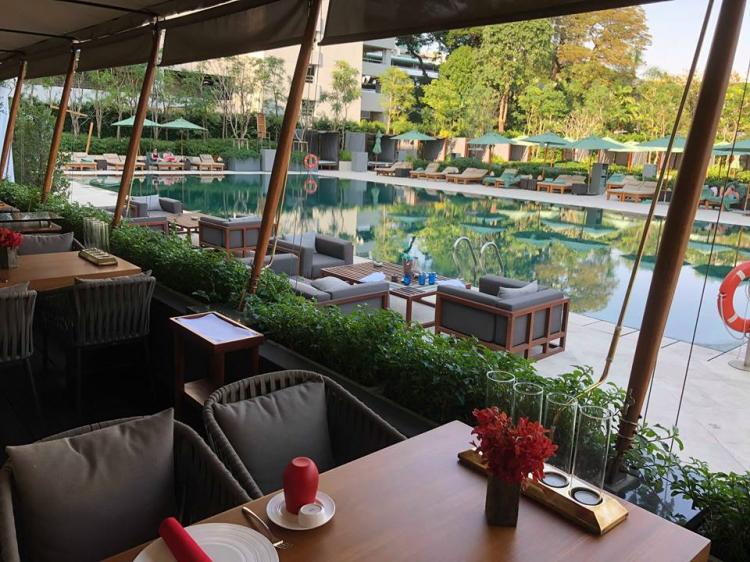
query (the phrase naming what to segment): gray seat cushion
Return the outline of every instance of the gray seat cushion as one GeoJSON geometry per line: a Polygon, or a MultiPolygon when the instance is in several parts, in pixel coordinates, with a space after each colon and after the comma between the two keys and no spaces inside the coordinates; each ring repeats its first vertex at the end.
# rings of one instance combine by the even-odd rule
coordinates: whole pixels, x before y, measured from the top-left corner
{"type": "Polygon", "coordinates": [[[497,296],[501,287],[506,288],[520,288],[526,286],[527,282],[496,275],[486,275],[481,277],[479,283],[479,291],[488,295],[497,296]]]}
{"type": "MultiPolygon", "coordinates": [[[[441,310],[441,325],[450,330],[470,336],[474,336],[483,341],[490,342],[495,341],[495,334],[496,314],[480,310],[449,300],[443,300],[441,310]]],[[[490,306],[496,306],[499,300],[497,297],[479,292],[459,287],[445,286],[438,286],[438,293],[454,296],[490,306]]]]}
{"type": "Polygon", "coordinates": [[[311,285],[317,289],[328,293],[332,293],[338,290],[349,288],[351,286],[344,281],[335,277],[321,277],[310,282],[311,285]]]}
{"type": "Polygon", "coordinates": [[[522,287],[507,287],[503,286],[499,287],[497,296],[503,299],[518,297],[520,296],[534,294],[538,291],[538,285],[537,281],[529,283],[522,287]]]}
{"type": "Polygon", "coordinates": [[[311,278],[317,278],[322,275],[321,270],[324,268],[342,265],[345,265],[345,261],[325,254],[315,253],[312,257],[312,265],[311,278]]]}
{"type": "Polygon", "coordinates": [[[232,404],[215,406],[216,420],[251,475],[263,493],[269,493],[282,488],[283,470],[294,457],[303,456],[312,458],[321,473],[335,466],[328,427],[325,385],[321,378],[321,382],[308,382],[232,404]]]}
{"type": "Polygon", "coordinates": [[[174,452],[173,435],[174,426],[172,409],[159,414],[72,437],[6,449],[11,461],[17,489],[23,540],[34,561],[77,562],[97,561],[157,537],[159,524],[164,518],[175,514],[174,452]]]}
{"type": "Polygon", "coordinates": [[[291,277],[289,280],[291,286],[296,295],[304,297],[311,300],[314,299],[321,303],[331,299],[330,293],[325,292],[317,289],[311,285],[309,280],[301,277],[291,277]]]}
{"type": "MultiPolygon", "coordinates": [[[[533,294],[529,294],[511,298],[498,300],[497,304],[498,308],[514,312],[533,306],[547,303],[564,297],[563,293],[551,289],[543,288],[533,294]]],[[[517,316],[514,326],[514,333],[512,337],[512,345],[518,345],[525,341],[528,327],[529,315],[517,316]]],[[[537,339],[544,335],[548,320],[548,313],[544,311],[538,311],[534,316],[534,324],[532,332],[532,338],[537,339]]],[[[507,334],[507,317],[497,317],[496,334],[496,344],[505,345],[507,334]]],[[[551,334],[561,330],[563,318],[563,305],[552,308],[552,315],[551,334]]]]}
{"type": "Polygon", "coordinates": [[[70,232],[62,234],[28,234],[23,236],[23,240],[18,249],[19,255],[26,255],[48,253],[55,253],[73,251],[74,234],[70,232]]]}
{"type": "Polygon", "coordinates": [[[158,193],[153,195],[145,196],[141,196],[131,197],[131,201],[141,204],[145,204],[147,211],[151,212],[152,211],[162,211],[161,207],[158,193]]]}

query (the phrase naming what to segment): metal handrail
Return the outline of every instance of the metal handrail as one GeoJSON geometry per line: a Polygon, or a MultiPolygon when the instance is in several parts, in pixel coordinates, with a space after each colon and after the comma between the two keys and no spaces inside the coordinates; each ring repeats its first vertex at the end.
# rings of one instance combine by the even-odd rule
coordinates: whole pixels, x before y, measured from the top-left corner
{"type": "Polygon", "coordinates": [[[500,252],[499,248],[494,241],[488,241],[480,247],[479,262],[483,274],[487,275],[487,270],[484,255],[487,250],[491,248],[494,248],[496,254],[497,260],[500,266],[500,271],[496,274],[502,276],[504,271],[504,264],[500,252]]]}
{"type": "Polygon", "coordinates": [[[468,245],[470,253],[474,263],[473,274],[473,284],[476,285],[479,266],[479,262],[478,260],[472,244],[467,236],[460,237],[454,242],[452,252],[452,257],[458,273],[459,278],[465,280],[466,278],[463,274],[460,264],[457,257],[457,250],[461,242],[466,242],[468,245]]]}

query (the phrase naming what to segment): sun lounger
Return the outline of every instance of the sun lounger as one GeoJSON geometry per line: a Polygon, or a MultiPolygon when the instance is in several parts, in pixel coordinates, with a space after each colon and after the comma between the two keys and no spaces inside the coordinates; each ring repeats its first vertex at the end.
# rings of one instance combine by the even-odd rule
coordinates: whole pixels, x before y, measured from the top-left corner
{"type": "Polygon", "coordinates": [[[97,170],[97,162],[85,152],[74,152],[71,156],[71,160],[64,165],[65,170],[71,171],[76,170],[80,171],[91,170],[97,170]]]}
{"type": "Polygon", "coordinates": [[[483,177],[488,174],[488,170],[475,168],[466,168],[461,174],[446,174],[445,178],[448,183],[460,183],[464,184],[471,183],[480,183],[483,177]]]}
{"type": "Polygon", "coordinates": [[[214,170],[222,170],[223,172],[225,166],[223,162],[219,162],[215,161],[213,157],[209,154],[201,154],[200,158],[202,165],[207,166],[209,170],[213,171],[214,170]]]}
{"type": "Polygon", "coordinates": [[[124,169],[124,163],[120,160],[120,156],[116,154],[110,153],[104,153],[103,156],[106,162],[106,169],[118,171],[124,169]]]}
{"type": "Polygon", "coordinates": [[[632,176],[626,176],[618,183],[608,182],[606,190],[608,200],[612,195],[619,199],[619,195],[621,194],[623,189],[629,189],[631,190],[638,189],[644,182],[632,176]]]}
{"type": "Polygon", "coordinates": [[[446,175],[451,174],[455,174],[459,173],[458,168],[454,167],[447,167],[442,172],[426,173],[425,172],[424,179],[429,180],[434,180],[445,179],[446,175]]]}
{"type": "Polygon", "coordinates": [[[424,177],[427,173],[434,173],[438,171],[440,164],[437,162],[430,162],[424,170],[420,170],[412,171],[408,174],[410,178],[420,178],[424,177]]]}
{"type": "Polygon", "coordinates": [[[572,192],[574,184],[585,183],[587,179],[583,176],[579,175],[561,175],[551,181],[546,180],[537,183],[537,191],[545,190],[549,193],[553,193],[558,192],[562,194],[569,191],[572,192]]]}
{"type": "Polygon", "coordinates": [[[714,193],[706,184],[702,190],[699,205],[707,209],[716,208],[723,204],[724,210],[729,210],[733,207],[739,207],[744,203],[747,192],[747,184],[736,184],[735,182],[734,187],[737,191],[737,197],[724,197],[722,202],[722,197],[718,195],[714,195],[714,193]]]}
{"type": "Polygon", "coordinates": [[[657,185],[657,182],[651,181],[644,181],[639,184],[627,184],[624,188],[608,190],[608,199],[611,193],[616,196],[618,200],[624,202],[628,200],[638,203],[645,199],[651,199],[654,197],[657,185]]]}
{"type": "Polygon", "coordinates": [[[406,170],[411,170],[413,166],[412,162],[396,162],[391,167],[382,169],[377,169],[376,172],[377,175],[391,176],[395,176],[397,171],[401,169],[406,170]]]}
{"type": "Polygon", "coordinates": [[[485,177],[482,181],[483,184],[497,188],[502,187],[508,187],[519,182],[520,180],[517,169],[505,169],[500,176],[485,177]]]}

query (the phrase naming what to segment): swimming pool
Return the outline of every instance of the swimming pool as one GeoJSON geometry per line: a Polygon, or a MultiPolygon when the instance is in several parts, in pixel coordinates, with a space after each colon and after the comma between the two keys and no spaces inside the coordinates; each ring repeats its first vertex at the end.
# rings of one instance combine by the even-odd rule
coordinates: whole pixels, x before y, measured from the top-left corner
{"type": "MultiPolygon", "coordinates": [[[[476,249],[489,240],[495,242],[501,251],[505,275],[526,280],[537,279],[540,284],[560,289],[570,296],[572,311],[594,318],[616,322],[644,223],[644,217],[603,210],[505,199],[444,194],[439,191],[400,187],[361,181],[319,177],[315,193],[305,193],[302,176],[291,175],[282,210],[280,232],[314,230],[354,241],[356,255],[380,260],[397,261],[400,250],[415,236],[413,251],[421,267],[448,276],[460,275],[452,257],[452,245],[459,236],[468,236],[476,249]]],[[[159,194],[183,201],[187,210],[222,216],[262,212],[269,175],[243,174],[222,177],[172,176],[147,176],[134,181],[133,195],[159,194]]],[[[724,351],[739,344],[724,328],[715,305],[721,279],[736,262],[750,259],[750,240],[741,227],[721,225],[695,343],[724,351]]],[[[688,342],[692,339],[714,226],[696,221],[664,336],[688,342]]],[[[641,325],[646,297],[653,275],[653,262],[663,221],[657,219],[647,246],[647,255],[639,273],[625,324],[636,329],[641,325]]],[[[462,248],[458,259],[465,279],[472,280],[471,261],[467,248],[462,248]]],[[[117,190],[119,178],[85,180],[92,185],[117,190]]],[[[742,314],[746,309],[744,291],[737,291],[736,309],[742,314]]],[[[498,272],[497,261],[488,253],[487,273],[498,272]]]]}

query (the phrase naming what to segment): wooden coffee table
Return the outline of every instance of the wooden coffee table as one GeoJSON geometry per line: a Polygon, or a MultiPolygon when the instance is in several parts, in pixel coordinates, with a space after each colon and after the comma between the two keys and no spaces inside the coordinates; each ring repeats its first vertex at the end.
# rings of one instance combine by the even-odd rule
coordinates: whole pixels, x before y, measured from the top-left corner
{"type": "Polygon", "coordinates": [[[175,224],[177,228],[177,232],[180,234],[188,234],[197,233],[199,229],[199,220],[203,217],[210,217],[211,215],[195,212],[197,213],[185,213],[169,215],[167,217],[168,222],[175,224]]]}
{"type": "MultiPolygon", "coordinates": [[[[322,277],[329,276],[338,278],[352,284],[359,284],[361,279],[375,272],[383,272],[390,285],[389,291],[390,295],[404,299],[406,303],[405,319],[407,323],[411,322],[413,303],[417,302],[435,308],[435,302],[424,300],[437,294],[437,284],[420,286],[413,275],[411,286],[404,286],[401,282],[395,283],[390,280],[395,275],[403,279],[403,265],[388,263],[383,263],[381,267],[376,267],[374,262],[362,262],[357,264],[330,267],[321,269],[322,277]]],[[[434,320],[422,324],[423,327],[427,328],[435,325],[434,320]]],[[[436,276],[436,280],[448,280],[449,278],[441,276],[436,276]]]]}

